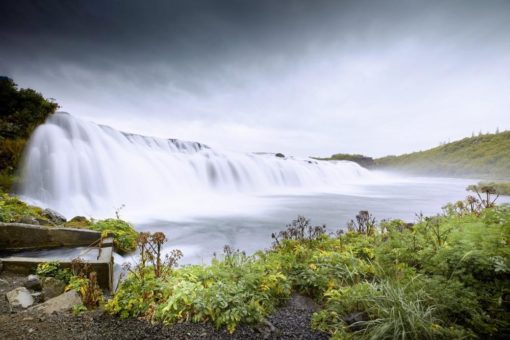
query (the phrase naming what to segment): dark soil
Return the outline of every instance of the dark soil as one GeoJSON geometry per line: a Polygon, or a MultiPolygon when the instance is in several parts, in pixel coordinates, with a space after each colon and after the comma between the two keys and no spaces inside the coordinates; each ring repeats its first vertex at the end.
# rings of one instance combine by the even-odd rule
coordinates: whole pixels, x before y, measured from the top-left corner
{"type": "Polygon", "coordinates": [[[65,313],[50,315],[33,314],[26,311],[17,313],[10,313],[5,297],[6,292],[22,285],[24,277],[4,273],[0,275],[0,283],[0,339],[102,339],[230,339],[328,339],[328,334],[313,332],[310,327],[310,318],[316,307],[312,301],[299,295],[293,295],[288,304],[276,310],[274,314],[268,317],[268,323],[257,326],[240,325],[232,335],[224,329],[217,330],[210,324],[201,324],[183,323],[170,326],[153,325],[143,320],[133,318],[121,319],[107,314],[99,310],[86,313],[80,316],[74,316],[69,313],[65,313]]]}

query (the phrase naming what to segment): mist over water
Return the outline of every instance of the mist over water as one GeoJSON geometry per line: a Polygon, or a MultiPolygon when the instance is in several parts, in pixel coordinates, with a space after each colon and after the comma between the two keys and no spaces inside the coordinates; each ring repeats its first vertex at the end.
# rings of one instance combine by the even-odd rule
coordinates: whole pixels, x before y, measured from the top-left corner
{"type": "Polygon", "coordinates": [[[420,211],[427,215],[439,213],[444,203],[461,199],[466,195],[465,188],[475,180],[404,177],[365,169],[352,162],[340,161],[319,161],[309,158],[277,157],[273,154],[244,153],[212,149],[200,143],[149,137],[121,132],[108,127],[86,122],[64,113],[56,113],[34,132],[27,148],[21,173],[22,179],[18,192],[22,198],[32,203],[58,211],[70,218],[76,215],[98,218],[114,217],[116,209],[125,206],[120,212],[121,217],[134,223],[138,230],[163,231],[168,237],[167,249],[180,248],[185,256],[182,263],[208,262],[214,252],[220,252],[225,244],[251,252],[270,246],[271,233],[282,229],[299,214],[311,218],[313,225],[326,224],[330,231],[342,227],[360,210],[369,210],[380,220],[384,218],[400,218],[411,222],[420,211]]]}

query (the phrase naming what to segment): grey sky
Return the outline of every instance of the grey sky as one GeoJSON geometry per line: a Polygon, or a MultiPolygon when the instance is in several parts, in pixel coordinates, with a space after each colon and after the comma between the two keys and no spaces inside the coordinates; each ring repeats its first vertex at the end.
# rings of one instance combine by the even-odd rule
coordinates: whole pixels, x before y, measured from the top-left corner
{"type": "Polygon", "coordinates": [[[19,1],[3,1],[0,5],[0,73],[10,76],[23,87],[32,87],[57,100],[71,114],[128,131],[151,135],[196,140],[213,146],[245,151],[271,151],[302,155],[327,155],[338,152],[354,152],[377,156],[407,152],[432,147],[443,141],[458,139],[480,130],[510,129],[510,1],[412,1],[59,1],[19,1]]]}

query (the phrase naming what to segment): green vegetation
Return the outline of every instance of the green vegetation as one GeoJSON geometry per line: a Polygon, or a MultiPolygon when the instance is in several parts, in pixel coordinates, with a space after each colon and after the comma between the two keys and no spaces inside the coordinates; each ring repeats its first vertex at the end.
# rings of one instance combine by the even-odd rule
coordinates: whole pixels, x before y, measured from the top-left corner
{"type": "Polygon", "coordinates": [[[322,310],[314,314],[312,322],[315,328],[328,332],[336,339],[396,339],[505,338],[510,332],[510,206],[504,205],[487,207],[473,196],[465,201],[446,205],[442,215],[425,218],[420,215],[417,224],[411,225],[399,220],[377,222],[367,211],[361,212],[349,225],[348,231],[327,235],[324,226],[313,227],[303,216],[297,219],[283,231],[273,235],[273,249],[249,256],[226,247],[222,259],[215,258],[209,266],[189,266],[178,269],[173,268],[181,253],[174,252],[164,262],[159,250],[165,236],[144,234],[139,238],[140,264],[131,269],[113,298],[106,305],[107,310],[122,317],[134,316],[169,324],[177,322],[211,322],[217,327],[226,327],[231,333],[239,323],[256,323],[261,321],[276,307],[288,299],[292,291],[312,297],[322,306],[322,310]]]}
{"type": "Polygon", "coordinates": [[[89,226],[88,229],[99,231],[105,236],[108,235],[112,235],[114,238],[114,246],[115,250],[121,254],[124,254],[132,251],[136,249],[136,242],[138,234],[134,229],[132,225],[127,222],[120,219],[114,218],[116,219],[108,219],[95,221],[93,220],[89,226]]]}
{"type": "Polygon", "coordinates": [[[70,269],[66,268],[65,269],[60,267],[60,263],[57,261],[48,262],[42,263],[37,266],[36,273],[38,276],[45,277],[53,277],[62,281],[69,284],[73,275],[70,269]]]}
{"type": "Polygon", "coordinates": [[[31,134],[37,126],[43,123],[48,116],[57,110],[58,104],[51,99],[46,99],[39,93],[31,89],[18,89],[12,79],[5,77],[0,77],[0,189],[8,191],[12,185],[15,179],[15,173],[26,143],[31,134]]]}
{"type": "MultiPolygon", "coordinates": [[[[122,254],[130,252],[136,249],[136,241],[138,234],[131,224],[118,218],[101,220],[89,220],[81,216],[77,216],[67,222],[63,226],[68,227],[100,231],[105,236],[110,234],[114,236],[114,246],[116,251],[122,254]]],[[[0,222],[34,223],[47,226],[56,226],[43,212],[41,208],[29,205],[14,196],[0,192],[0,222]]]]}
{"type": "Polygon", "coordinates": [[[22,222],[24,218],[30,218],[34,219],[40,223],[48,225],[52,225],[51,221],[43,215],[43,211],[41,208],[29,205],[15,197],[5,193],[0,192],[0,222],[22,222]]]}
{"type": "Polygon", "coordinates": [[[389,156],[381,158],[375,160],[376,167],[380,169],[390,169],[424,175],[438,175],[460,177],[478,177],[494,179],[510,179],[510,173],[510,131],[505,131],[500,133],[483,135],[467,138],[440,146],[429,150],[411,153],[398,156],[389,156]]]}
{"type": "Polygon", "coordinates": [[[42,263],[37,266],[36,274],[41,277],[53,277],[64,282],[67,285],[65,290],[75,290],[80,294],[83,303],[78,305],[73,306],[73,312],[76,316],[89,309],[93,309],[99,306],[103,301],[103,294],[97,282],[97,277],[96,273],[90,270],[88,264],[78,258],[72,261],[71,268],[62,268],[59,262],[57,261],[42,263]]]}
{"type": "Polygon", "coordinates": [[[370,168],[374,167],[375,163],[373,158],[358,154],[335,154],[328,158],[311,157],[318,160],[343,160],[355,162],[362,166],[366,168],[370,168]]]}
{"type": "Polygon", "coordinates": [[[141,253],[141,263],[135,268],[130,270],[128,278],[124,281],[112,300],[106,305],[107,310],[122,317],[132,316],[158,320],[167,324],[183,321],[203,322],[210,321],[218,327],[225,326],[232,333],[240,322],[255,323],[260,321],[290,294],[290,284],[281,271],[281,264],[270,259],[248,256],[241,252],[226,247],[223,261],[215,259],[210,266],[189,266],[176,271],[171,269],[182,254],[176,250],[162,262],[156,250],[154,239],[158,236],[142,233],[139,242],[141,253]],[[171,270],[157,273],[158,263],[171,270]],[[148,245],[147,239],[153,239],[148,245]],[[152,266],[147,266],[148,262],[152,262],[152,266]]]}

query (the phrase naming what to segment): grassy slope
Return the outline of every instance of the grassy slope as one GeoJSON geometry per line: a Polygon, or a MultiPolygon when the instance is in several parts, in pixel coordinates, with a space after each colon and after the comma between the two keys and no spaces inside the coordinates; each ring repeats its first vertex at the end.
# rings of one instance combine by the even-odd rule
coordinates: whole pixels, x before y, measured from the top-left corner
{"type": "Polygon", "coordinates": [[[328,158],[312,157],[313,158],[319,160],[345,160],[355,162],[364,167],[369,168],[373,167],[374,165],[374,160],[370,157],[358,154],[335,154],[328,158]]]}
{"type": "Polygon", "coordinates": [[[467,138],[440,146],[429,150],[411,153],[398,156],[389,156],[377,159],[375,161],[377,168],[387,169],[391,169],[425,175],[444,175],[458,177],[479,177],[497,179],[510,179],[510,130],[496,134],[490,134],[467,138]]]}

